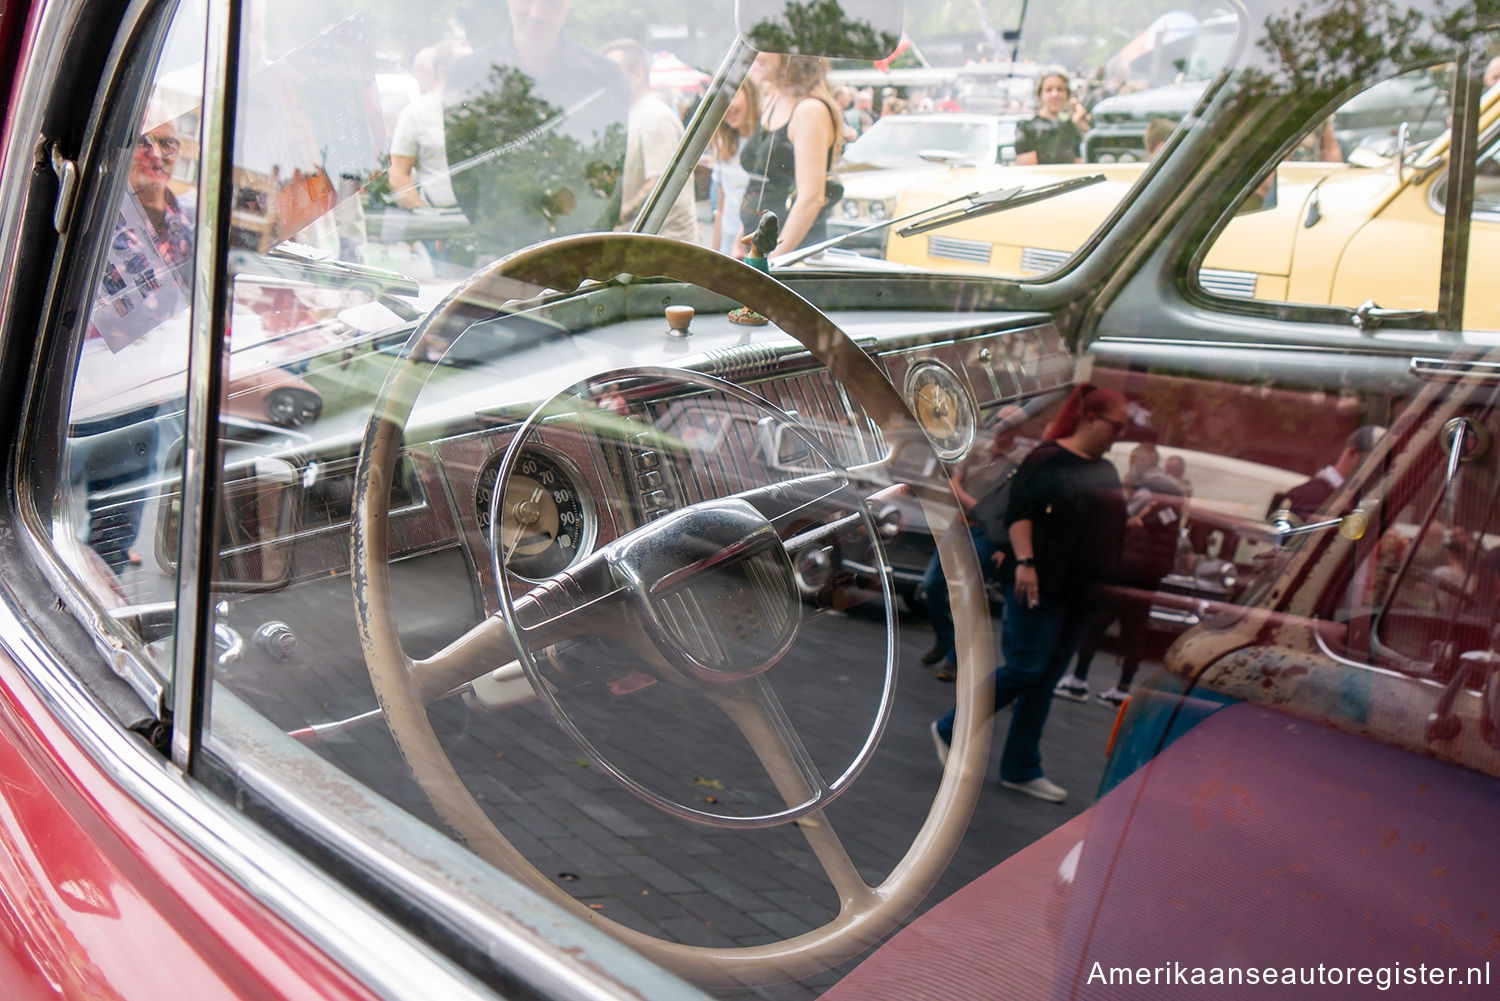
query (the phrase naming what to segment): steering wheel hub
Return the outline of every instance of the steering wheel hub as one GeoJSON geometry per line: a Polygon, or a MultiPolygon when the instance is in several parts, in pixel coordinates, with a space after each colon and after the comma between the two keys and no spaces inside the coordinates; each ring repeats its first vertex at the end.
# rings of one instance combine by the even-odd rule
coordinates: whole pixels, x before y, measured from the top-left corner
{"type": "Polygon", "coordinates": [[[727,498],[677,511],[652,524],[651,530],[625,539],[612,559],[619,573],[642,586],[648,625],[661,650],[678,666],[702,681],[739,681],[769,669],[792,646],[802,616],[791,561],[772,524],[746,500],[727,498]]]}

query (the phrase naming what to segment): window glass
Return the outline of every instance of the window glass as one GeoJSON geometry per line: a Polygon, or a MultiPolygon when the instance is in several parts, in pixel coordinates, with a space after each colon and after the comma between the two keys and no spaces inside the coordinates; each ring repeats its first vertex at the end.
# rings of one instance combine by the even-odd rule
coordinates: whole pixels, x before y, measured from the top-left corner
{"type": "MultiPolygon", "coordinates": [[[[174,474],[172,456],[180,452],[192,286],[201,95],[202,11],[192,3],[182,5],[153,64],[145,107],[132,108],[128,148],[107,151],[108,176],[119,177],[118,192],[102,214],[98,231],[108,235],[95,278],[89,284],[88,316],[74,369],[60,483],[54,512],[53,541],[63,559],[106,609],[115,611],[170,600],[175,591],[175,563],[167,552],[175,543],[162,518],[174,474]]],[[[144,631],[140,639],[161,640],[171,615],[126,619],[144,631]]],[[[156,649],[163,674],[170,650],[156,649]]]]}
{"type": "Polygon", "coordinates": [[[1446,150],[1453,80],[1451,63],[1415,70],[1379,82],[1344,101],[1332,114],[1312,124],[1293,148],[1245,199],[1206,253],[1199,276],[1201,287],[1212,295],[1270,302],[1356,307],[1368,300],[1383,308],[1436,310],[1443,231],[1441,204],[1430,202],[1431,188],[1446,178],[1446,150]]]}
{"type": "MultiPolygon", "coordinates": [[[[486,8],[253,0],[246,6],[232,149],[226,392],[210,524],[216,546],[210,606],[216,643],[205,766],[256,756],[243,775],[293,777],[289,796],[340,789],[314,805],[435,866],[471,851],[451,872],[513,877],[666,966],[730,996],[747,983],[789,999],[823,991],[924,899],[941,900],[1077,814],[1097,786],[1111,717],[1093,701],[1046,733],[1058,785],[1002,770],[1006,796],[981,796],[989,748],[939,730],[958,680],[980,693],[995,655],[994,545],[977,512],[1055,416],[1075,363],[1058,326],[1011,312],[956,325],[943,281],[908,286],[943,300],[905,317],[842,316],[859,346],[834,376],[817,319],[788,306],[768,324],[724,260],[769,207],[807,238],[834,219],[798,217],[798,193],[772,138],[782,94],[743,88],[703,154],[709,182],[650,194],[670,170],[685,181],[682,116],[733,48],[731,3],[642,11],[599,0],[486,8]],[[831,940],[791,957],[693,951],[753,949],[810,932],[831,940]],[[642,211],[679,242],[640,240],[615,256],[642,211]],[[377,803],[400,823],[372,824],[355,803],[377,803]],[[894,707],[896,678],[914,697],[894,707]]],[[[1090,541],[1130,551],[1130,597],[1087,637],[1089,653],[1122,661],[1108,704],[1216,604],[1234,603],[1270,548],[1264,519],[1280,494],[1319,474],[1361,422],[1362,397],[1223,383],[1217,399],[1182,384],[1127,395],[1088,417],[1089,442],[1122,441],[1090,465],[1106,500],[1034,496],[1036,512],[1069,511],[1052,537],[1090,567],[1090,541]]],[[[1090,91],[1076,113],[1039,65],[1005,59],[1004,73],[964,72],[951,88],[903,82],[870,125],[856,112],[828,123],[870,137],[906,103],[981,100],[1012,120],[981,146],[1013,145],[1015,165],[910,164],[965,190],[1103,178],[1043,203],[912,237],[930,267],[951,270],[966,240],[989,248],[979,274],[1018,276],[1054,269],[1098,228],[1232,53],[1237,19],[1110,7],[1101,17],[1130,44],[1041,11],[1023,50],[1066,63],[1090,91]],[[1077,115],[1076,135],[1041,110],[1077,115]],[[1125,96],[1161,113],[1131,116],[1125,96]]],[[[163,569],[185,507],[169,489],[153,509],[163,569]]],[[[1019,704],[1021,756],[1048,718],[1046,698],[1019,704]]],[[[751,72],[780,91],[801,65],[771,56],[751,72]]],[[[175,437],[153,444],[158,466],[173,472],[184,454],[175,437]]],[[[935,195],[931,176],[878,196],[935,195]]],[[[476,914],[511,897],[477,893],[476,914]]]]}

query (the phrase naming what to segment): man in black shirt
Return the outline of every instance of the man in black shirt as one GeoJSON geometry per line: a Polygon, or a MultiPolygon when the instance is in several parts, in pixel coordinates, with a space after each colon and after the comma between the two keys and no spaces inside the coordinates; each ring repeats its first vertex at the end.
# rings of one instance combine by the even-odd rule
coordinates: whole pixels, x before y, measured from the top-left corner
{"type": "MultiPolygon", "coordinates": [[[[1056,684],[1096,615],[1093,585],[1115,577],[1124,538],[1125,498],[1117,472],[1104,455],[1129,424],[1123,395],[1085,383],[1074,389],[1040,445],[1025,458],[1012,486],[1007,517],[1012,557],[1000,566],[1005,590],[1002,646],[1005,664],[994,673],[995,712],[1014,701],[1015,707],[1001,762],[1001,786],[1050,802],[1064,802],[1068,792],[1046,778],[1041,769],[1040,742],[1056,684]]],[[[945,761],[956,714],[951,712],[930,726],[939,759],[945,761]]]]}

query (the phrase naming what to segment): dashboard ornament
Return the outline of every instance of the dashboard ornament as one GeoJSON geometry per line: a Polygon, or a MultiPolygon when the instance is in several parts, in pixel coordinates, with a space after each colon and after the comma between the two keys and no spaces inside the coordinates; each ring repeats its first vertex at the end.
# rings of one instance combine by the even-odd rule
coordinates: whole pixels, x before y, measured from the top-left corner
{"type": "MultiPolygon", "coordinates": [[[[754,233],[741,238],[741,242],[749,245],[750,250],[744,260],[745,264],[765,274],[769,274],[768,254],[775,248],[779,233],[779,219],[773,211],[766,211],[762,215],[754,233]]],[[[743,305],[729,312],[728,317],[731,322],[755,326],[766,325],[767,318],[743,305]]]]}

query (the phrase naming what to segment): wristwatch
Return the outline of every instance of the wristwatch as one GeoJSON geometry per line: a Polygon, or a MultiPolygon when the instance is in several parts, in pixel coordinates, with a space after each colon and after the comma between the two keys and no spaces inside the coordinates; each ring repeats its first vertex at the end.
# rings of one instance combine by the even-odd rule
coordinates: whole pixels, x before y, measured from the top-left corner
{"type": "Polygon", "coordinates": [[[1035,567],[1035,557],[1026,557],[1024,558],[1017,558],[1016,563],[1017,567],[1035,567]]]}

